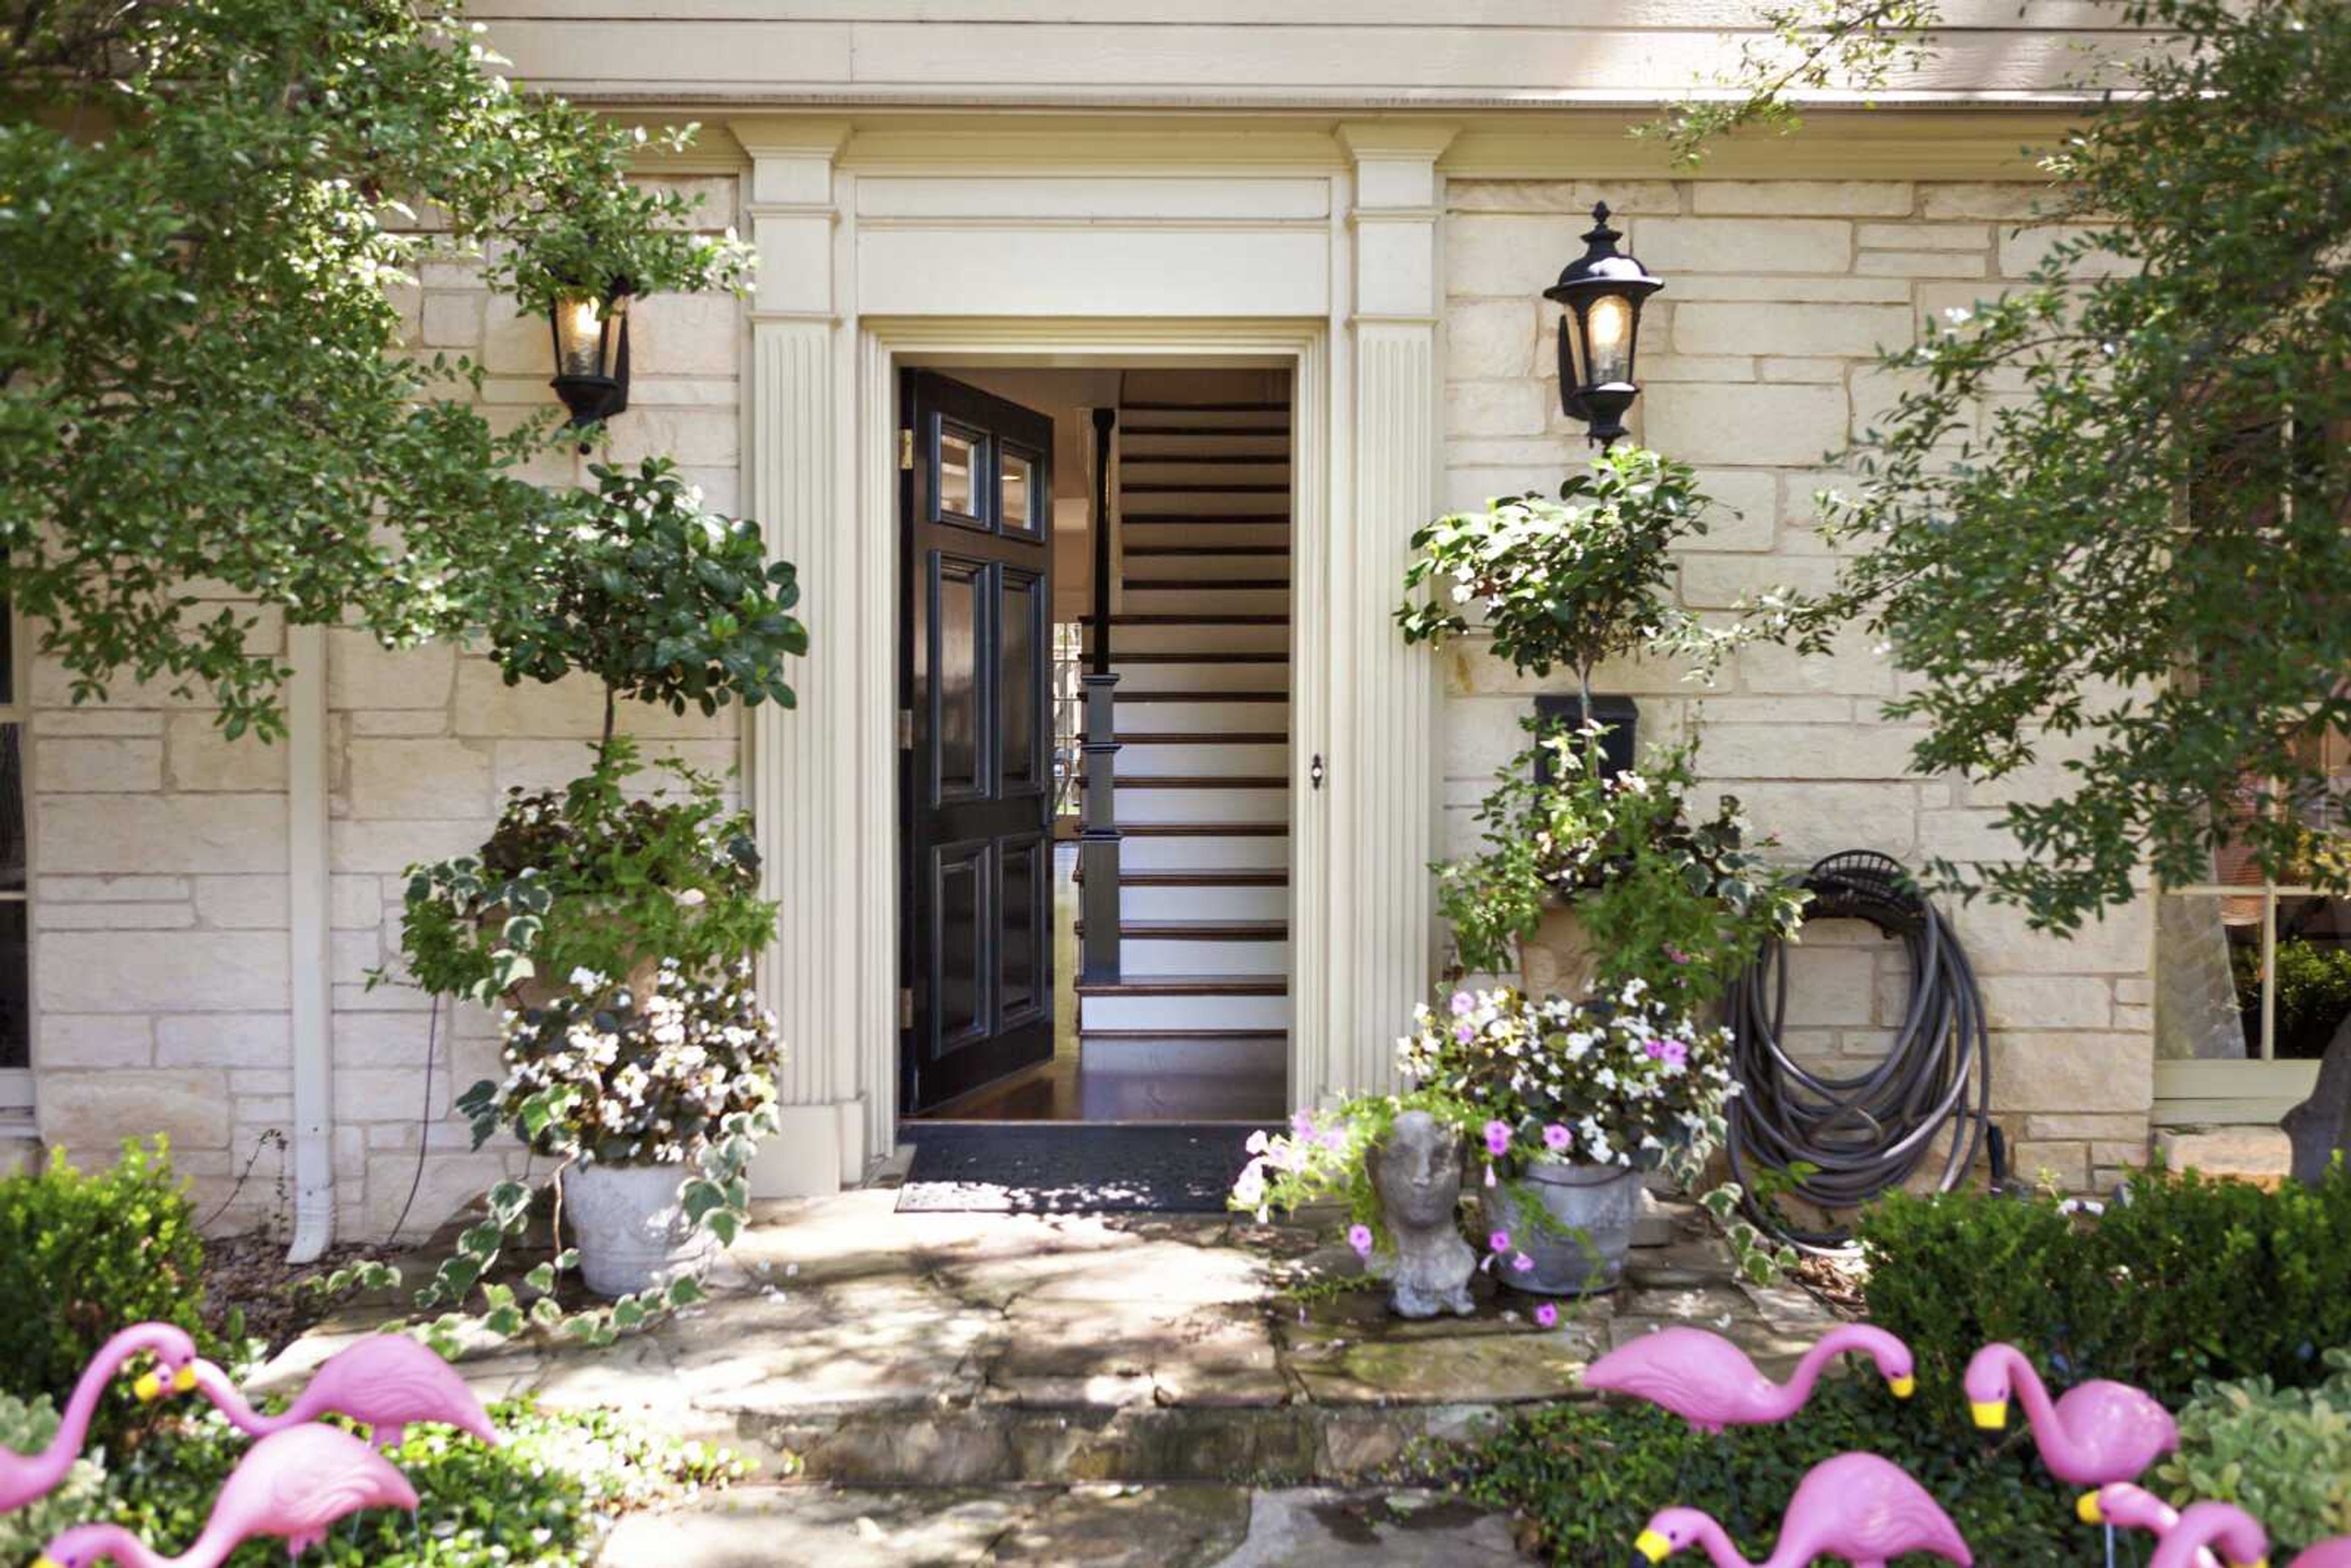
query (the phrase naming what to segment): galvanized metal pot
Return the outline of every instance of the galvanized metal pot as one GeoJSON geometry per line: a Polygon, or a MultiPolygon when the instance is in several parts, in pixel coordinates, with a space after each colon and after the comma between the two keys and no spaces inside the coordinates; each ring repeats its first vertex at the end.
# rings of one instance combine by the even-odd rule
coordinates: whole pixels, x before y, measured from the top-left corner
{"type": "Polygon", "coordinates": [[[1640,1171],[1618,1166],[1543,1163],[1531,1166],[1519,1178],[1481,1190],[1482,1208],[1489,1229],[1509,1232],[1512,1253],[1522,1252],[1533,1260],[1531,1269],[1513,1270],[1509,1253],[1499,1259],[1492,1270],[1503,1284],[1526,1293],[1553,1296],[1580,1295],[1610,1291],[1617,1285],[1631,1245],[1642,1182],[1640,1171]]]}

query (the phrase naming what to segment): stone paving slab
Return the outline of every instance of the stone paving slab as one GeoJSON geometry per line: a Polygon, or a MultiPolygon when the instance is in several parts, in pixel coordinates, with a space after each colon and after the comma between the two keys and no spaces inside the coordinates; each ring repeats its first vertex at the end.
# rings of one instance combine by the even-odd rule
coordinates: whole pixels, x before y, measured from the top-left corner
{"type": "Polygon", "coordinates": [[[745,1568],[820,1564],[824,1568],[968,1568],[993,1563],[1081,1564],[1089,1568],[1463,1568],[1520,1563],[1507,1520],[1451,1500],[1420,1491],[1259,1490],[1239,1486],[1123,1484],[1040,1488],[853,1490],[788,1486],[741,1487],[690,1509],[622,1521],[599,1560],[599,1568],[745,1568]]]}
{"type": "MultiPolygon", "coordinates": [[[[1531,1299],[1479,1276],[1475,1315],[1408,1323],[1390,1318],[1351,1251],[1330,1245],[1330,1228],[1202,1217],[897,1214],[892,1191],[758,1206],[754,1225],[716,1270],[710,1299],[608,1349],[539,1340],[484,1347],[459,1368],[485,1396],[531,1394],[557,1406],[609,1406],[841,1486],[893,1488],[1093,1482],[1345,1483],[1392,1467],[1416,1440],[1460,1437],[1520,1405],[1582,1396],[1582,1369],[1607,1348],[1672,1322],[1696,1322],[1729,1334],[1771,1370],[1813,1340],[1834,1315],[1802,1290],[1738,1282],[1725,1245],[1687,1208],[1653,1212],[1618,1291],[1563,1308],[1555,1328],[1537,1327],[1531,1299]]],[[[325,1355],[382,1322],[380,1302],[314,1329],[259,1380],[271,1392],[291,1391],[325,1355]]],[[[969,1515],[924,1514],[924,1531],[949,1530],[969,1515]]]]}

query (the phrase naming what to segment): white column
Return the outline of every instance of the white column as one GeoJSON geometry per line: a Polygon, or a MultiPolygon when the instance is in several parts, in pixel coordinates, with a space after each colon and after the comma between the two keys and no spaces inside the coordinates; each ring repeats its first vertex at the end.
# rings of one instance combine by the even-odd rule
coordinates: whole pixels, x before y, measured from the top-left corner
{"type": "Polygon", "coordinates": [[[328,639],[323,626],[293,624],[287,629],[287,661],[291,672],[283,695],[287,710],[288,864],[289,1021],[294,1122],[295,1225],[287,1261],[297,1264],[315,1262],[333,1242],[335,1225],[333,1051],[329,940],[329,780],[331,774],[327,686],[328,639]]]}
{"type": "Polygon", "coordinates": [[[765,1197],[829,1193],[861,1176],[868,1151],[859,1071],[860,981],[872,956],[860,952],[857,871],[860,852],[889,854],[889,843],[863,843],[857,764],[861,717],[855,648],[864,616],[856,573],[853,490],[837,458],[844,399],[834,238],[839,220],[833,162],[849,132],[844,120],[739,120],[729,126],[752,160],[746,212],[760,262],[750,315],[745,490],[772,554],[796,565],[811,648],[790,670],[798,710],[753,709],[748,727],[747,789],[758,825],[764,892],[780,904],[778,939],[760,965],[760,993],[777,1015],[787,1054],[779,1080],[785,1129],[763,1152],[753,1175],[755,1194],[765,1197]]]}
{"type": "Polygon", "coordinates": [[[1439,467],[1440,181],[1436,165],[1456,128],[1418,122],[1343,123],[1337,131],[1354,164],[1353,307],[1348,319],[1353,423],[1352,514],[1335,518],[1329,594],[1332,649],[1329,863],[1332,949],[1323,1003],[1329,1053],[1326,1084],[1337,1093],[1392,1087],[1395,1041],[1432,975],[1431,860],[1438,763],[1434,752],[1435,669],[1426,651],[1406,648],[1393,620],[1413,533],[1435,514],[1439,467]]]}

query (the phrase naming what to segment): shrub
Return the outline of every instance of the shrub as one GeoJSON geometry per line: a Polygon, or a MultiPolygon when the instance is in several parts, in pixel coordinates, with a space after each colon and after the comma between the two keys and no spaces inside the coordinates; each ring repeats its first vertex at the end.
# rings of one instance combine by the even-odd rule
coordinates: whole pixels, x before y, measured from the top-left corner
{"type": "Polygon", "coordinates": [[[2242,1183],[2153,1168],[2133,1176],[2123,1197],[2095,1217],[2047,1197],[2018,1199],[1960,1192],[1923,1198],[1892,1194],[1864,1214],[1858,1231],[1869,1265],[1867,1301],[1871,1320],[1907,1340],[1917,1355],[1921,1385],[1946,1391],[1956,1384],[1968,1357],[1985,1342],[2002,1339],[2022,1348],[2059,1385],[2104,1376],[2143,1386],[2170,1406],[2183,1403],[2199,1381],[2270,1377],[2278,1387],[2307,1387],[2328,1375],[2321,1351],[2351,1340],[2351,1172],[2338,1162],[2315,1187],[2289,1184],[2273,1194],[2242,1183]]]}
{"type": "Polygon", "coordinates": [[[2043,1471],[2030,1440],[2012,1438],[1987,1453],[1967,1427],[1964,1403],[1893,1402],[1875,1378],[1828,1380],[1797,1416],[1779,1426],[1732,1428],[1718,1437],[1693,1433],[1680,1419],[1651,1407],[1615,1403],[1554,1405],[1518,1417],[1457,1462],[1451,1483],[1471,1500],[1520,1512],[1547,1559],[1567,1565],[1634,1562],[1632,1543],[1654,1511],[1677,1503],[1703,1509],[1718,1517],[1751,1561],[1763,1561],[1786,1502],[1803,1473],[1821,1460],[1851,1449],[1875,1452],[1909,1471],[1949,1511],[1980,1563],[2006,1568],[2044,1568],[2104,1563],[2101,1538],[2074,1520],[2074,1494],[2043,1471]]]}
{"type": "Polygon", "coordinates": [[[2334,1374],[2320,1388],[2280,1391],[2266,1376],[2229,1384],[2204,1384],[2179,1416],[2182,1447],[2159,1468],[2158,1479],[2178,1503],[2206,1498],[2237,1503],[2264,1521],[2279,1560],[2322,1539],[2351,1534],[2351,1350],[2328,1350],[2324,1359],[2334,1374]]]}
{"type": "MultiPolygon", "coordinates": [[[[0,1392],[27,1400],[46,1396],[61,1408],[91,1354],[115,1332],[136,1322],[162,1322],[182,1327],[207,1343],[201,1322],[203,1245],[184,1187],[172,1176],[166,1140],[159,1136],[152,1146],[126,1142],[120,1162],[106,1171],[84,1175],[55,1150],[45,1167],[0,1180],[0,1299],[10,1310],[0,1313],[0,1392]]],[[[130,1402],[111,1399],[100,1405],[95,1432],[119,1430],[130,1402]]]]}
{"type": "MultiPolygon", "coordinates": [[[[584,1564],[591,1561],[611,1516],[679,1499],[741,1477],[750,1467],[731,1454],[662,1436],[610,1412],[542,1413],[527,1402],[501,1402],[489,1408],[504,1441],[495,1449],[436,1426],[414,1426],[392,1458],[416,1489],[421,1504],[414,1524],[396,1511],[375,1511],[358,1517],[356,1527],[338,1526],[303,1561],[377,1568],[487,1568],[493,1564],[584,1564]]],[[[197,1536],[225,1479],[251,1444],[209,1413],[146,1444],[137,1465],[106,1475],[99,1509],[83,1516],[118,1521],[162,1551],[180,1550],[197,1536]]],[[[283,1542],[250,1541],[227,1559],[228,1568],[282,1568],[283,1542]]]]}
{"type": "MultiPolygon", "coordinates": [[[[46,1496],[14,1511],[0,1511],[0,1563],[12,1564],[31,1562],[53,1534],[89,1516],[90,1505],[99,1493],[100,1471],[96,1464],[86,1458],[76,1462],[57,1487],[46,1496]]],[[[45,1397],[28,1402],[0,1394],[0,1450],[36,1454],[46,1448],[58,1427],[58,1415],[45,1397]]]]}

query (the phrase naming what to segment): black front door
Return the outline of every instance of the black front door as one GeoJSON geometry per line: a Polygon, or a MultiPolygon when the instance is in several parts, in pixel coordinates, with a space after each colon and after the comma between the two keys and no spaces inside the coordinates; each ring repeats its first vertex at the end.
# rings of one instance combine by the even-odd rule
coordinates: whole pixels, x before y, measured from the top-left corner
{"type": "Polygon", "coordinates": [[[903,982],[911,992],[910,1024],[902,1040],[903,1108],[923,1112],[1053,1054],[1050,716],[1050,485],[1052,425],[1050,418],[932,372],[906,371],[902,385],[902,493],[904,749],[902,755],[902,901],[908,913],[903,982]]]}

